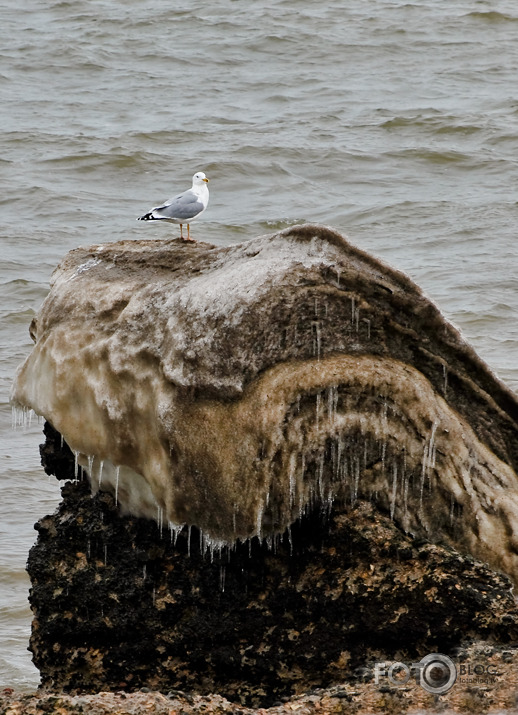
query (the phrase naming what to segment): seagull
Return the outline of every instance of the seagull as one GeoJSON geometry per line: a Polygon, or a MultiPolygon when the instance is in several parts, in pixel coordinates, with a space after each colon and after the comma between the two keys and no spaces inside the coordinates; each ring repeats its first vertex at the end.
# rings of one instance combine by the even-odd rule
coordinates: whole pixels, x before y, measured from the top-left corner
{"type": "Polygon", "coordinates": [[[192,179],[192,188],[170,199],[159,206],[151,209],[150,211],[137,219],[146,221],[153,220],[163,220],[172,222],[180,225],[181,233],[181,239],[187,241],[194,241],[190,236],[190,223],[196,218],[204,212],[208,205],[209,199],[209,192],[207,184],[209,180],[203,172],[196,172],[192,179]],[[183,235],[183,223],[187,224],[187,239],[183,235]]]}

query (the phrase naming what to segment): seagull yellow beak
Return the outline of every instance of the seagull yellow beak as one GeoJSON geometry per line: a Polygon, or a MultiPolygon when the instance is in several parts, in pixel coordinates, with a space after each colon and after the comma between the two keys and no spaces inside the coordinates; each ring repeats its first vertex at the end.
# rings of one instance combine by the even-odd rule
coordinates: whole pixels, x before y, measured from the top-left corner
{"type": "Polygon", "coordinates": [[[208,183],[209,181],[210,180],[206,177],[202,179],[204,180],[203,181],[208,183]]]}

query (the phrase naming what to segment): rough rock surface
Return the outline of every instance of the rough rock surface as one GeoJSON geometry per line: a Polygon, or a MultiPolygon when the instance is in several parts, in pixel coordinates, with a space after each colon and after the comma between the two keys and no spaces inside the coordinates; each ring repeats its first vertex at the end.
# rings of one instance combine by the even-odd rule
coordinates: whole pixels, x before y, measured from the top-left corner
{"type": "Polygon", "coordinates": [[[349,715],[426,715],[434,713],[445,715],[516,715],[518,711],[518,650],[484,645],[465,648],[459,653],[466,670],[469,665],[483,667],[497,674],[484,683],[483,678],[467,677],[445,695],[432,695],[413,682],[406,685],[375,684],[370,676],[359,678],[353,683],[344,683],[328,688],[320,688],[275,704],[269,708],[252,709],[228,700],[219,695],[201,696],[174,690],[166,694],[146,690],[129,694],[123,691],[76,695],[40,692],[36,694],[20,693],[7,688],[0,692],[0,715],[28,715],[81,713],[85,715],[237,715],[349,715]]]}
{"type": "Polygon", "coordinates": [[[128,241],[73,250],[54,273],[52,288],[31,328],[36,345],[17,375],[12,400],[45,416],[63,435],[90,476],[92,488],[112,491],[123,513],[154,518],[177,529],[185,524],[199,527],[214,546],[258,535],[280,534],[302,514],[322,502],[355,503],[356,499],[372,499],[406,531],[449,543],[490,563],[517,578],[518,498],[518,404],[515,397],[493,374],[409,279],[356,248],[333,230],[308,224],[235,246],[219,248],[205,244],[186,246],[178,241],[128,241]]]}
{"type": "MultiPolygon", "coordinates": [[[[257,539],[213,552],[195,527],[175,533],[148,520],[119,516],[112,495],[100,492],[92,497],[86,480],[66,483],[58,512],[37,522],[38,540],[29,555],[28,568],[32,583],[30,599],[34,617],[30,646],[45,689],[56,691],[136,690],[143,687],[166,692],[178,689],[204,695],[215,692],[234,702],[257,707],[312,690],[346,682],[353,685],[379,661],[398,660],[413,662],[429,652],[454,653],[459,644],[483,640],[515,647],[518,640],[518,612],[509,578],[454,550],[407,536],[369,503],[359,500],[354,507],[310,514],[293,525],[289,533],[269,543],[257,539]]],[[[47,425],[47,442],[42,447],[44,465],[62,478],[74,476],[74,458],[56,432],[47,425]]]]}

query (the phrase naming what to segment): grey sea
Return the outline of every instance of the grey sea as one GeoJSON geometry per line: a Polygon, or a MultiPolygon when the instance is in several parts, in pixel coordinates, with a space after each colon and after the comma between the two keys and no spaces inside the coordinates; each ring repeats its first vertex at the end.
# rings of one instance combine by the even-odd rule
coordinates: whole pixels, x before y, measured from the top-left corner
{"type": "Polygon", "coordinates": [[[56,508],[60,487],[38,466],[42,423],[13,424],[8,395],[16,368],[30,350],[29,323],[46,294],[53,269],[66,252],[78,246],[123,239],[164,238],[178,235],[178,226],[136,222],[135,217],[189,186],[194,171],[203,170],[211,178],[209,210],[190,229],[195,238],[221,245],[239,242],[304,221],[325,223],[348,235],[350,241],[410,275],[510,387],[518,391],[518,6],[515,0],[347,0],[263,0],[91,1],[3,0],[0,9],[2,33],[0,72],[2,147],[0,158],[0,311],[0,440],[0,684],[30,691],[39,681],[27,650],[31,619],[25,561],[36,535],[33,522],[56,508]]]}

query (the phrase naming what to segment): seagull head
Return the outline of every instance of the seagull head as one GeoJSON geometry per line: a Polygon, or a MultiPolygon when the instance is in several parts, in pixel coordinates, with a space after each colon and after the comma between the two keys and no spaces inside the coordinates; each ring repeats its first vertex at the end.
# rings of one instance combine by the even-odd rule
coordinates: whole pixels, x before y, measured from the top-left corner
{"type": "Polygon", "coordinates": [[[209,180],[203,172],[198,172],[194,174],[193,179],[193,185],[202,185],[203,183],[207,183],[210,181],[209,180]]]}

